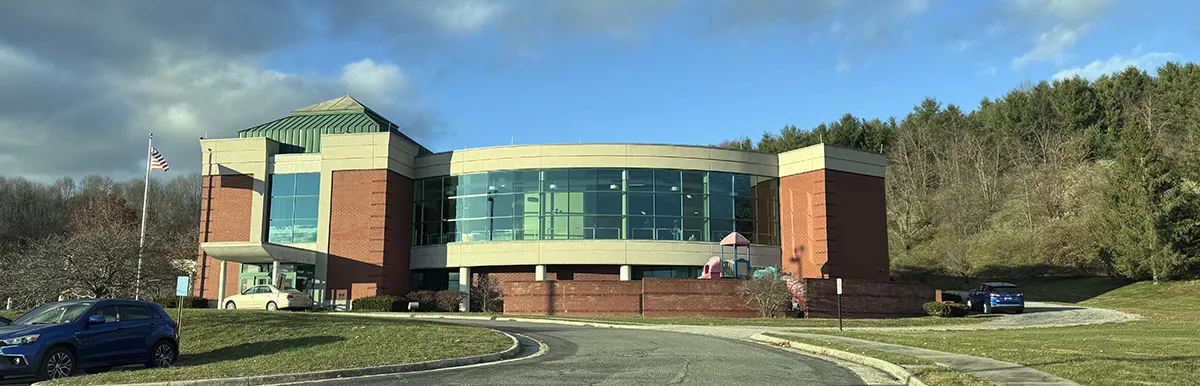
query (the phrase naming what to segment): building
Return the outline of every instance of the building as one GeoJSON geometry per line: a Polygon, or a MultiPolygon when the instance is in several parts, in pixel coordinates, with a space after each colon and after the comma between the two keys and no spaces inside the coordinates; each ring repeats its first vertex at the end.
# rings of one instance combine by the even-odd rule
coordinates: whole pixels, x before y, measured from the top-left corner
{"type": "Polygon", "coordinates": [[[285,117],[240,131],[237,138],[201,140],[203,176],[200,246],[195,294],[217,300],[254,285],[271,283],[273,271],[281,284],[309,291],[320,301],[337,304],[368,295],[403,295],[412,290],[457,288],[480,275],[494,275],[504,280],[638,280],[645,277],[698,277],[703,263],[723,252],[717,241],[735,231],[749,239],[748,264],[754,267],[775,266],[800,277],[837,277],[884,281],[889,278],[884,200],[884,156],[821,144],[776,155],[698,146],[638,144],[587,144],[502,146],[434,153],[398,131],[397,126],[347,95],[297,110],[285,117]]]}

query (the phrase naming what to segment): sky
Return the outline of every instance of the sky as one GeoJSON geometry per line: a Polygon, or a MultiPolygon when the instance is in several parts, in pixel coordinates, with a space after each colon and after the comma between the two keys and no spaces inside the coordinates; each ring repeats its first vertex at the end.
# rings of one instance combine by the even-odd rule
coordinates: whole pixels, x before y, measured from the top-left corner
{"type": "Polygon", "coordinates": [[[707,145],[743,137],[756,138],[790,124],[806,129],[848,113],[867,118],[901,117],[927,97],[973,109],[983,97],[997,97],[1025,83],[1079,75],[1090,79],[1134,65],[1150,71],[1167,61],[1200,61],[1200,2],[1185,0],[435,0],[218,0],[210,1],[59,0],[8,2],[0,16],[0,174],[44,181],[95,174],[130,180],[144,174],[146,139],[150,132],[174,174],[200,170],[199,137],[234,138],[237,131],[287,115],[291,110],[348,94],[397,123],[401,130],[434,151],[516,144],[623,142],[707,145]]]}

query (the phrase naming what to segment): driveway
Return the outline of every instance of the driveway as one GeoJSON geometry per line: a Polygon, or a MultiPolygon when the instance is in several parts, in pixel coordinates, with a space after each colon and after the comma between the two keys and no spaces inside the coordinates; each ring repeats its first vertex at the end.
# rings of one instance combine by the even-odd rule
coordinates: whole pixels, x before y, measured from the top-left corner
{"type": "Polygon", "coordinates": [[[543,356],[497,364],[416,373],[305,383],[311,385],[463,385],[768,385],[791,384],[820,385],[862,385],[866,383],[852,371],[829,361],[751,342],[671,332],[490,321],[443,320],[442,322],[481,326],[525,335],[544,343],[550,348],[543,356]]]}

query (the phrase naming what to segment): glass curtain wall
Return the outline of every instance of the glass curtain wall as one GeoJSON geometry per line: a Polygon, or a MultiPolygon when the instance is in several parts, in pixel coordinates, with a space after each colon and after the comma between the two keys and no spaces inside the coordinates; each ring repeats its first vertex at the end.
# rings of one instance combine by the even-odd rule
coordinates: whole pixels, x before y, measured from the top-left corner
{"type": "Polygon", "coordinates": [[[301,173],[299,174],[272,174],[270,183],[269,220],[268,242],[278,244],[311,243],[316,242],[320,184],[320,173],[301,173]]]}
{"type": "Polygon", "coordinates": [[[414,245],[427,245],[461,242],[529,240],[579,240],[600,239],[718,241],[735,230],[755,243],[778,245],[778,179],[731,173],[661,169],[570,168],[500,171],[423,179],[415,182],[414,245]]]}

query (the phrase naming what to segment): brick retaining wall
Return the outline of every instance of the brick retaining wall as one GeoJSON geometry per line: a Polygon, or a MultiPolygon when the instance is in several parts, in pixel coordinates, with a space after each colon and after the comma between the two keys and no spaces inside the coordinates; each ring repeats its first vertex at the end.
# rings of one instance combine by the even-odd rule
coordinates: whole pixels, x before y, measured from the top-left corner
{"type": "MultiPolygon", "coordinates": [[[[876,282],[852,280],[843,280],[843,293],[841,297],[843,318],[877,318],[923,316],[926,314],[922,307],[925,302],[935,301],[935,290],[933,285],[890,282],[876,282]]],[[[836,279],[802,279],[805,286],[805,308],[807,317],[820,318],[837,318],[837,308],[836,279]]]]}
{"type": "Polygon", "coordinates": [[[648,278],[642,280],[643,308],[643,317],[756,317],[760,314],[755,310],[746,306],[745,302],[737,293],[737,287],[741,280],[713,280],[648,278]]]}
{"type": "Polygon", "coordinates": [[[635,281],[504,281],[500,284],[504,299],[504,313],[515,315],[640,315],[642,283],[635,281]]]}

